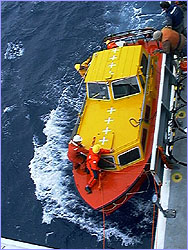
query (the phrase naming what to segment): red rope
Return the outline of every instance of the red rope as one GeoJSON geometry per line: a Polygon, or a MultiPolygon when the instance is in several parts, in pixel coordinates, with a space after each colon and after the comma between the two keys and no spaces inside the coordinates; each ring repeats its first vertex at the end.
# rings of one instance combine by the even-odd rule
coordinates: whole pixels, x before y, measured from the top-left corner
{"type": "Polygon", "coordinates": [[[154,203],[153,210],[153,216],[152,229],[152,234],[151,245],[151,249],[153,249],[154,236],[154,232],[155,218],[155,205],[154,203]]]}
{"type": "Polygon", "coordinates": [[[164,150],[162,146],[158,146],[158,149],[160,153],[161,157],[162,160],[165,165],[166,163],[167,168],[172,169],[172,167],[167,160],[167,158],[165,154],[164,155],[164,150]]]}
{"type": "Polygon", "coordinates": [[[101,177],[101,173],[99,173],[99,183],[98,188],[101,192],[101,198],[103,206],[102,208],[103,220],[103,249],[105,249],[105,215],[104,204],[104,200],[102,186],[101,177]]]}
{"type": "Polygon", "coordinates": [[[103,210],[103,249],[105,249],[105,218],[104,207],[103,210]]]}

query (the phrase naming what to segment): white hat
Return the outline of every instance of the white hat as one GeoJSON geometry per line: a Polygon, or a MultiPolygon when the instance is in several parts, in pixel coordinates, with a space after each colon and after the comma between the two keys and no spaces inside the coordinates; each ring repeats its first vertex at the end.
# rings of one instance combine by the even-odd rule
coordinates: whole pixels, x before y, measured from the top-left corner
{"type": "Polygon", "coordinates": [[[156,40],[160,39],[162,35],[162,32],[158,30],[154,32],[153,35],[153,39],[156,40]]]}
{"type": "Polygon", "coordinates": [[[82,141],[82,137],[80,135],[76,135],[73,137],[73,141],[76,142],[81,142],[82,141]]]}
{"type": "Polygon", "coordinates": [[[123,47],[125,43],[125,41],[117,41],[116,44],[118,47],[123,47]]]}

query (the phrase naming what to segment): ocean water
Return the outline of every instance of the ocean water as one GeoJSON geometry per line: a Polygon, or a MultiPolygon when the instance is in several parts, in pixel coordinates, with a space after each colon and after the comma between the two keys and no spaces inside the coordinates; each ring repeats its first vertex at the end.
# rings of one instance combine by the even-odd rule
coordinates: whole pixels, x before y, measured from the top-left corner
{"type": "MultiPolygon", "coordinates": [[[[88,249],[103,248],[103,219],[101,213],[94,211],[83,202],[75,188],[72,173],[72,167],[67,158],[67,145],[83,100],[85,91],[84,84],[76,94],[81,81],[79,74],[74,70],[74,64],[82,61],[100,48],[103,37],[111,33],[150,26],[161,28],[164,23],[164,18],[158,1],[153,2],[109,1],[99,2],[95,1],[69,2],[11,1],[13,2],[1,2],[2,27],[1,32],[1,49],[2,69],[1,76],[2,104],[1,108],[2,124],[2,158],[1,165],[2,187],[2,222],[1,226],[2,236],[9,238],[60,249],[73,249],[77,248],[88,249]]],[[[105,248],[133,249],[150,248],[153,211],[151,199],[153,192],[152,178],[149,186],[147,182],[141,189],[148,191],[135,196],[117,211],[105,219],[105,248]]]]}

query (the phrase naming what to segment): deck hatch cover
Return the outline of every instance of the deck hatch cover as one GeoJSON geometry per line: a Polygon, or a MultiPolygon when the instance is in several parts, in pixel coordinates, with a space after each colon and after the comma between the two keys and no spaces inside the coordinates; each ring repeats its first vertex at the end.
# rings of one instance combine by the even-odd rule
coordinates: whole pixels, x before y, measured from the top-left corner
{"type": "Polygon", "coordinates": [[[141,155],[140,157],[140,151],[138,147],[135,148],[130,150],[118,156],[119,161],[121,166],[128,164],[137,160],[140,159],[141,155]]]}

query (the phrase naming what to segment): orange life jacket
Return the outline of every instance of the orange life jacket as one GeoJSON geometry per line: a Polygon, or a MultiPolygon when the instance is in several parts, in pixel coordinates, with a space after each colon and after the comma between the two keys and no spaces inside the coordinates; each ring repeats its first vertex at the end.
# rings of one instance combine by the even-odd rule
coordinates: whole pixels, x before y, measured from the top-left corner
{"type": "Polygon", "coordinates": [[[98,167],[98,163],[100,159],[102,154],[106,154],[110,153],[110,150],[102,149],[101,148],[98,154],[93,153],[92,148],[90,148],[89,151],[87,158],[87,166],[92,169],[95,170],[99,170],[100,168],[98,167]]]}
{"type": "Polygon", "coordinates": [[[80,156],[81,153],[86,154],[87,156],[88,150],[83,147],[83,145],[79,144],[81,145],[79,145],[71,140],[69,143],[68,147],[68,151],[67,155],[70,161],[74,162],[75,159],[80,156]]]}
{"type": "Polygon", "coordinates": [[[178,34],[176,31],[175,31],[169,28],[164,28],[160,31],[162,32],[162,43],[166,41],[169,41],[170,42],[171,50],[172,51],[176,50],[178,46],[180,38],[179,32],[178,34]]]}

